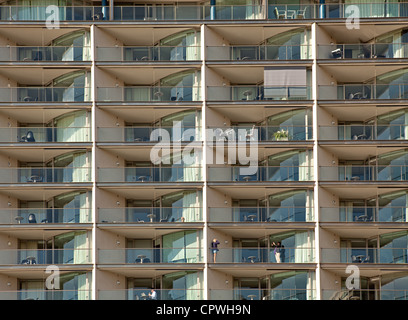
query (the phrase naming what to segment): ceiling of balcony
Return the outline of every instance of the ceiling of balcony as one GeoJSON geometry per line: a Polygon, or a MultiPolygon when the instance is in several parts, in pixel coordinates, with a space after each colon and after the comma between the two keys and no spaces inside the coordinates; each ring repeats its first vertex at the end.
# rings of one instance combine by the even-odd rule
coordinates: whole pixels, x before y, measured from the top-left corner
{"type": "Polygon", "coordinates": [[[8,108],[3,106],[0,111],[1,118],[8,117],[21,123],[30,124],[45,124],[53,119],[64,114],[75,111],[80,109],[70,109],[66,107],[62,107],[44,108],[36,106],[36,107],[27,108],[22,106],[18,107],[14,106],[8,108]]]}
{"type": "Polygon", "coordinates": [[[258,45],[267,39],[278,34],[282,33],[299,28],[304,28],[305,26],[303,23],[303,25],[277,26],[270,27],[266,26],[250,26],[246,25],[242,26],[231,25],[217,26],[209,26],[207,27],[217,35],[208,34],[206,40],[208,46],[215,45],[221,45],[224,43],[227,45],[258,45]]]}
{"type": "Polygon", "coordinates": [[[63,35],[74,31],[78,31],[78,28],[70,28],[62,27],[62,25],[60,29],[49,29],[44,26],[36,26],[32,25],[28,28],[25,26],[21,26],[13,24],[9,26],[4,26],[0,27],[0,37],[2,43],[8,44],[12,46],[14,45],[29,46],[45,46],[49,45],[51,41],[63,35]]]}
{"type": "Polygon", "coordinates": [[[166,37],[186,30],[190,30],[193,26],[179,27],[168,26],[166,27],[150,27],[133,25],[132,27],[126,26],[118,26],[100,25],[96,27],[102,32],[106,33],[105,37],[98,37],[95,44],[100,47],[117,45],[134,46],[152,46],[158,43],[162,39],[166,37]],[[101,42],[103,38],[103,43],[101,42]]]}
{"type": "MultiPolygon", "coordinates": [[[[319,27],[326,31],[327,34],[334,40],[333,42],[349,44],[352,43],[362,43],[370,41],[374,38],[392,31],[396,30],[401,29],[402,25],[397,23],[398,24],[387,24],[383,23],[379,24],[369,23],[364,23],[360,20],[360,29],[356,29],[348,30],[345,22],[340,22],[336,24],[320,24],[319,27]]],[[[318,41],[319,44],[324,44],[322,43],[318,41]]]]}
{"type": "Polygon", "coordinates": [[[65,187],[57,188],[52,186],[48,186],[44,188],[40,187],[26,188],[22,188],[18,186],[8,186],[0,188],[0,194],[21,200],[28,201],[42,201],[49,200],[58,195],[70,192],[80,191],[84,188],[72,187],[65,187]]]}

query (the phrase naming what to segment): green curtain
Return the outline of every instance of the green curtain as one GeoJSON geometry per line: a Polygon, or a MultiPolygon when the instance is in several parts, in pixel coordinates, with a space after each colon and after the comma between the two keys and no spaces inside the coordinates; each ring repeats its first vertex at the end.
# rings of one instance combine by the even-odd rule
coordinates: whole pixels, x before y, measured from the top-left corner
{"type": "Polygon", "coordinates": [[[85,111],[80,111],[65,115],[57,119],[56,120],[57,142],[85,142],[89,141],[90,137],[89,138],[90,129],[88,125],[88,118],[89,114],[85,111]]]}

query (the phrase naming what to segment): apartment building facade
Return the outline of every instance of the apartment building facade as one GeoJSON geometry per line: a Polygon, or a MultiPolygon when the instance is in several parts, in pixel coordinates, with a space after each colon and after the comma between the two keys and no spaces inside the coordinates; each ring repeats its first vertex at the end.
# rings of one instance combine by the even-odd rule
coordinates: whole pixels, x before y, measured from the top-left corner
{"type": "Polygon", "coordinates": [[[2,300],[145,300],[153,288],[161,300],[327,300],[336,299],[385,300],[405,300],[408,296],[408,143],[408,26],[408,2],[342,1],[329,2],[220,0],[203,2],[129,1],[13,0],[0,3],[0,298],[2,300]],[[215,259],[210,246],[213,238],[220,242],[215,259]],[[349,278],[358,279],[350,289],[349,278]]]}

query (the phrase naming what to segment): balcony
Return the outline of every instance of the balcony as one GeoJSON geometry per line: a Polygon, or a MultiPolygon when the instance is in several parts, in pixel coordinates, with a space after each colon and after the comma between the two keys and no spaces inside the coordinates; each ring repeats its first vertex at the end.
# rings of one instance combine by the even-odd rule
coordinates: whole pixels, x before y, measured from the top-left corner
{"type": "MultiPolygon", "coordinates": [[[[130,288],[132,289],[114,290],[98,290],[99,300],[133,300],[131,301],[140,300],[151,300],[149,296],[151,289],[139,288],[130,288]]],[[[157,296],[157,300],[203,300],[204,289],[182,289],[174,288],[172,289],[155,289],[157,296]]]]}
{"type": "Polygon", "coordinates": [[[316,295],[316,290],[312,289],[286,288],[284,289],[279,288],[275,289],[271,289],[245,288],[235,288],[232,290],[210,289],[210,300],[314,300],[316,295]]]}
{"type": "Polygon", "coordinates": [[[91,100],[90,87],[76,87],[70,86],[72,87],[12,87],[0,88],[0,102],[22,102],[26,103],[41,102],[86,102],[91,100]]]}
{"type": "Polygon", "coordinates": [[[0,58],[2,62],[65,62],[63,63],[72,62],[81,62],[90,61],[89,55],[83,55],[84,50],[90,52],[90,47],[82,46],[5,46],[7,47],[2,46],[0,49],[0,58]]]}
{"type": "MultiPolygon", "coordinates": [[[[279,264],[275,257],[274,248],[260,247],[247,247],[243,248],[220,248],[217,254],[215,265],[223,263],[254,264],[279,264]]],[[[281,263],[314,263],[314,248],[302,247],[285,247],[283,253],[281,250],[281,263]]]]}
{"type": "Polygon", "coordinates": [[[90,264],[92,260],[91,249],[82,249],[76,248],[78,249],[9,249],[3,250],[0,259],[0,265],[4,266],[9,265],[19,265],[23,266],[30,265],[42,265],[44,266],[53,264],[58,265],[62,265],[69,264],[67,265],[80,264],[90,264]]]}
{"type": "Polygon", "coordinates": [[[246,223],[261,222],[298,222],[313,221],[314,219],[313,208],[307,207],[270,207],[266,208],[258,207],[235,207],[231,208],[209,208],[209,222],[242,222],[246,223]]]}
{"type": "Polygon", "coordinates": [[[22,167],[20,168],[0,168],[0,183],[5,184],[18,183],[33,183],[31,184],[40,183],[76,183],[91,182],[91,168],[87,167],[56,167],[52,168],[44,167],[22,167]]]}
{"type": "Polygon", "coordinates": [[[397,140],[406,140],[408,137],[405,135],[408,131],[408,126],[403,124],[372,125],[366,124],[356,125],[325,126],[320,126],[319,128],[320,140],[324,141],[327,140],[351,141],[355,141],[357,140],[362,141],[371,140],[369,141],[384,140],[388,141],[397,140]]]}
{"type": "MultiPolygon", "coordinates": [[[[180,127],[164,127],[142,126],[130,126],[128,127],[103,127],[97,128],[98,138],[98,142],[105,143],[103,142],[120,143],[147,143],[152,142],[156,143],[160,141],[159,137],[165,135],[172,141],[184,142],[197,141],[201,141],[201,134],[200,132],[201,128],[184,126],[180,127]]],[[[162,139],[164,142],[166,139],[162,139]]]]}
{"type": "Polygon", "coordinates": [[[87,127],[9,127],[5,128],[0,128],[0,143],[66,143],[87,142],[91,142],[91,128],[87,127]]]}
{"type": "Polygon", "coordinates": [[[100,102],[109,102],[113,101],[128,102],[168,102],[172,103],[187,102],[200,101],[201,99],[200,87],[196,86],[169,87],[137,86],[130,86],[126,87],[97,87],[97,100],[100,102]]]}
{"type": "Polygon", "coordinates": [[[269,166],[257,167],[256,173],[252,174],[245,174],[245,172],[249,167],[232,166],[234,167],[208,167],[208,182],[237,182],[241,183],[252,182],[279,182],[302,181],[313,181],[313,166],[269,166]]]}
{"type": "Polygon", "coordinates": [[[262,45],[258,46],[211,46],[207,47],[207,61],[245,61],[249,60],[256,61],[281,60],[298,60],[311,59],[311,47],[308,45],[262,45]]]}
{"type": "Polygon", "coordinates": [[[407,214],[408,208],[404,207],[391,206],[375,208],[377,207],[345,207],[341,207],[327,208],[320,208],[320,217],[322,222],[382,222],[403,223],[407,222],[408,215],[407,214]]]}
{"type": "Polygon", "coordinates": [[[353,102],[357,100],[375,100],[406,99],[408,98],[408,84],[345,84],[343,85],[318,85],[319,96],[319,100],[352,100],[353,102]]]}
{"type": "Polygon", "coordinates": [[[320,167],[320,175],[321,181],[348,181],[352,182],[359,181],[408,181],[408,165],[391,165],[359,166],[349,165],[345,166],[320,167]]]}
{"type": "Polygon", "coordinates": [[[339,291],[335,290],[322,289],[322,300],[408,300],[408,290],[402,289],[393,290],[381,288],[381,289],[362,289],[355,289],[351,290],[343,289],[339,291]]]}
{"type": "Polygon", "coordinates": [[[313,139],[313,126],[295,125],[265,126],[231,126],[224,130],[218,127],[211,127],[215,141],[256,141],[260,142],[291,141],[305,141],[313,139]]]}
{"type": "Polygon", "coordinates": [[[97,47],[96,52],[97,57],[95,61],[102,62],[116,61],[121,62],[165,62],[197,61],[201,60],[200,46],[127,46],[123,46],[121,47],[97,47]]]}
{"type": "Polygon", "coordinates": [[[99,264],[127,264],[138,265],[161,264],[165,263],[172,264],[178,264],[203,263],[203,253],[201,248],[187,247],[181,248],[137,248],[115,249],[98,249],[99,259],[99,264]]]}
{"type": "Polygon", "coordinates": [[[76,224],[91,223],[92,217],[92,209],[88,208],[27,208],[13,209],[8,208],[4,209],[1,209],[0,223],[1,225],[24,224],[30,224],[30,225],[38,223],[44,224],[62,224],[69,223],[76,224]]]}
{"type": "Polygon", "coordinates": [[[125,182],[138,183],[177,182],[198,182],[202,180],[201,173],[201,167],[195,166],[189,167],[176,166],[172,167],[130,167],[98,168],[99,182],[110,183],[121,183],[125,182]]]}
{"type": "Polygon", "coordinates": [[[167,223],[201,222],[203,221],[202,214],[202,207],[156,207],[158,208],[150,207],[146,208],[140,207],[128,207],[124,208],[99,208],[99,223],[121,223],[128,224],[148,223],[167,223]]]}
{"type": "Polygon", "coordinates": [[[407,248],[365,248],[359,247],[361,248],[339,248],[335,249],[321,248],[322,263],[344,263],[346,264],[354,263],[394,264],[404,264],[408,263],[407,254],[407,248]]]}
{"type": "Polygon", "coordinates": [[[207,86],[207,101],[254,101],[297,100],[310,100],[312,95],[311,94],[311,86],[303,87],[305,86],[299,87],[294,86],[288,87],[268,87],[256,85],[250,86],[207,86]]]}
{"type": "Polygon", "coordinates": [[[404,43],[369,43],[367,44],[346,44],[324,45],[318,45],[318,58],[321,59],[390,59],[395,59],[408,58],[408,44],[404,43]]]}
{"type": "Polygon", "coordinates": [[[91,290],[87,289],[85,290],[81,289],[73,290],[62,290],[30,289],[22,290],[8,291],[0,291],[0,300],[63,300],[91,300],[92,296],[91,294],[91,290]]]}

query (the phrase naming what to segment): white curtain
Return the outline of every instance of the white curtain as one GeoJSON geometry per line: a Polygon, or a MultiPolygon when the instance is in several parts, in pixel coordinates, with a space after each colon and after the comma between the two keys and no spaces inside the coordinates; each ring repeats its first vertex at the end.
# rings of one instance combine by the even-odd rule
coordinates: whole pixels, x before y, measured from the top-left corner
{"type": "Polygon", "coordinates": [[[88,157],[87,153],[82,153],[80,154],[74,154],[73,156],[72,169],[72,181],[75,182],[85,182],[89,181],[88,159],[88,157]]]}
{"type": "Polygon", "coordinates": [[[85,111],[78,112],[72,113],[61,118],[57,119],[56,124],[57,130],[56,128],[57,133],[56,134],[58,142],[84,142],[89,141],[89,137],[90,129],[88,126],[88,113],[85,111]]]}
{"type": "Polygon", "coordinates": [[[314,273],[312,272],[308,272],[307,282],[306,286],[307,292],[307,300],[314,300],[315,298],[315,293],[314,295],[315,289],[315,284],[314,273]]]}
{"type": "Polygon", "coordinates": [[[314,202],[313,193],[312,191],[308,191],[306,194],[306,221],[314,221],[314,202]]]}
{"type": "Polygon", "coordinates": [[[200,261],[201,260],[199,256],[200,254],[199,246],[196,232],[187,233],[187,231],[185,235],[186,252],[185,254],[187,263],[196,263],[200,261]]]}
{"type": "Polygon", "coordinates": [[[186,36],[186,60],[196,60],[200,59],[198,57],[199,49],[196,44],[196,33],[191,33],[186,36]]]}
{"type": "Polygon", "coordinates": [[[406,200],[405,215],[405,222],[408,222],[408,193],[406,193],[405,198],[406,196],[406,200]]]}
{"type": "Polygon", "coordinates": [[[79,222],[82,223],[87,223],[90,221],[90,217],[89,216],[90,212],[89,208],[90,208],[89,202],[90,200],[88,197],[88,193],[82,193],[78,195],[79,199],[80,206],[79,209],[79,222]]]}
{"type": "Polygon", "coordinates": [[[87,235],[86,231],[81,233],[76,233],[74,237],[74,264],[81,264],[89,262],[88,259],[87,239],[87,235]]]}
{"type": "Polygon", "coordinates": [[[197,273],[189,273],[185,275],[186,285],[186,300],[202,300],[201,293],[199,282],[199,278],[197,273]]]}
{"type": "Polygon", "coordinates": [[[201,163],[200,154],[198,154],[194,152],[194,155],[195,161],[192,161],[192,163],[183,163],[183,177],[185,182],[192,182],[201,180],[201,169],[200,167],[201,163]]]}
{"type": "Polygon", "coordinates": [[[301,233],[296,233],[295,236],[295,263],[304,263],[311,262],[311,254],[312,250],[310,250],[309,239],[308,232],[303,232],[301,233]]]}
{"type": "Polygon", "coordinates": [[[312,152],[308,150],[306,151],[299,152],[299,181],[308,181],[312,179],[312,173],[313,171],[311,167],[312,161],[312,152]]]}
{"type": "Polygon", "coordinates": [[[183,204],[182,215],[185,219],[185,222],[193,222],[198,220],[198,216],[197,215],[199,211],[199,205],[197,200],[197,196],[195,192],[191,193],[184,194],[182,201],[183,204]]]}
{"type": "MultiPolygon", "coordinates": [[[[385,2],[380,2],[378,1],[373,3],[373,1],[371,0],[345,0],[345,7],[344,9],[346,13],[346,11],[348,6],[353,5],[357,7],[358,7],[359,11],[359,17],[363,18],[374,17],[384,17],[385,11],[385,2]]],[[[354,11],[354,15],[355,17],[358,13],[354,11]]],[[[347,17],[347,14],[344,15],[347,17]]]]}
{"type": "Polygon", "coordinates": [[[76,277],[78,282],[78,300],[88,300],[89,298],[87,280],[87,274],[81,274],[76,277]]]}

